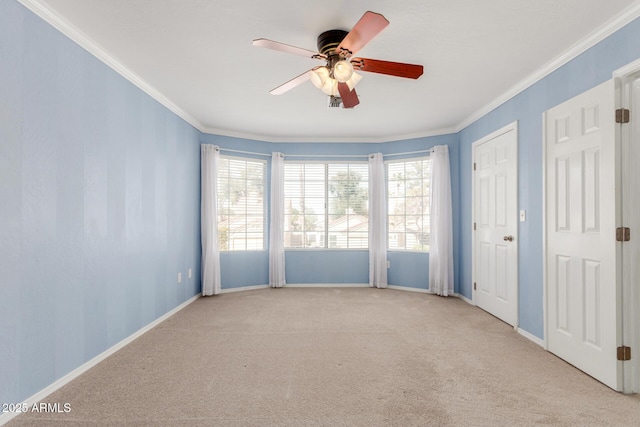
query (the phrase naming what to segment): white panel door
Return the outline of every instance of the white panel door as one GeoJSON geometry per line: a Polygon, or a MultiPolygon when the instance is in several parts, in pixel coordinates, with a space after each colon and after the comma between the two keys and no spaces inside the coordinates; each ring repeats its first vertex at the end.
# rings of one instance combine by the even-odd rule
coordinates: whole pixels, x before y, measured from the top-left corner
{"type": "Polygon", "coordinates": [[[616,357],[616,349],[619,338],[619,283],[617,277],[617,257],[618,245],[615,238],[618,188],[616,182],[616,148],[614,114],[614,87],[612,79],[546,112],[545,163],[546,198],[546,257],[547,349],[617,391],[621,388],[621,366],[616,357]]]}
{"type": "Polygon", "coordinates": [[[479,307],[515,327],[518,320],[518,288],[517,197],[517,127],[513,124],[475,143],[473,147],[474,167],[474,262],[475,303],[479,307]]]}

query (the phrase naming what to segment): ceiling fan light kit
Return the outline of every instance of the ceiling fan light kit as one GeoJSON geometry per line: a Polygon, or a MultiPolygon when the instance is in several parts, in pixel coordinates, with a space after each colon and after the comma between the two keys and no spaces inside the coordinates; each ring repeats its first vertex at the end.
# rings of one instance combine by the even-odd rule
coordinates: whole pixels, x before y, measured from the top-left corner
{"type": "Polygon", "coordinates": [[[324,82],[321,88],[322,92],[326,94],[327,95],[333,96],[337,96],[338,94],[338,83],[335,79],[331,78],[327,78],[324,82]]]}
{"type": "Polygon", "coordinates": [[[350,62],[346,60],[342,59],[335,64],[333,68],[333,75],[335,79],[339,82],[344,83],[348,81],[352,76],[354,71],[352,66],[350,62]]]}
{"type": "Polygon", "coordinates": [[[318,67],[312,70],[311,71],[310,79],[312,83],[315,87],[321,89],[325,82],[329,77],[329,71],[327,67],[321,66],[323,67],[318,67]]]}
{"type": "Polygon", "coordinates": [[[353,89],[358,82],[362,79],[362,75],[358,74],[354,72],[351,77],[346,83],[350,90],[354,90],[353,89]]]}
{"type": "Polygon", "coordinates": [[[380,14],[369,11],[363,15],[349,33],[343,30],[332,30],[326,31],[319,35],[317,39],[318,53],[309,50],[265,39],[257,39],[253,41],[253,45],[325,61],[327,65],[314,68],[291,80],[273,89],[269,92],[276,95],[284,93],[307,80],[311,80],[313,85],[329,96],[329,107],[336,107],[341,105],[345,108],[353,108],[360,103],[354,87],[363,78],[355,70],[415,79],[419,78],[423,73],[423,65],[408,64],[362,58],[352,58],[352,56],[388,25],[389,21],[380,14]]]}

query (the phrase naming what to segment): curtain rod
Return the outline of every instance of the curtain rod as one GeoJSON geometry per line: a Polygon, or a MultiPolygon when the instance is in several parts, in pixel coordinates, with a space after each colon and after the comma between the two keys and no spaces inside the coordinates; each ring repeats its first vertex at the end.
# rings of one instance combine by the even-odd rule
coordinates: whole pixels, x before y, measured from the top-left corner
{"type": "Polygon", "coordinates": [[[347,154],[341,155],[321,155],[315,154],[317,155],[301,154],[284,154],[285,157],[307,157],[312,158],[316,157],[321,158],[357,158],[355,157],[362,158],[366,158],[369,156],[367,155],[357,154],[351,155],[347,154]]]}
{"type": "Polygon", "coordinates": [[[219,150],[222,151],[238,153],[252,155],[256,155],[270,157],[273,155],[269,154],[254,152],[238,150],[223,148],[224,147],[219,147],[219,150]]]}
{"type": "Polygon", "coordinates": [[[431,152],[431,149],[427,150],[423,150],[407,152],[400,153],[384,154],[383,157],[398,156],[414,154],[429,153],[431,152]]]}
{"type": "MultiPolygon", "coordinates": [[[[284,154],[285,157],[294,157],[317,158],[368,158],[370,155],[355,154],[351,155],[347,154],[343,155],[323,155],[315,154],[317,155],[307,154],[284,154]]],[[[230,152],[251,155],[256,155],[260,156],[271,157],[272,155],[270,154],[254,152],[231,149],[220,147],[219,148],[220,151],[230,152]]],[[[428,150],[423,150],[399,153],[385,154],[382,156],[385,157],[397,156],[426,153],[430,153],[432,150],[428,150]]]]}
{"type": "MultiPolygon", "coordinates": [[[[360,157],[365,158],[369,156],[367,155],[356,154],[352,155],[323,155],[301,154],[284,154],[283,152],[284,157],[300,157],[311,158],[315,157],[322,158],[331,158],[335,157],[342,158],[349,158],[360,157]]],[[[268,157],[272,157],[272,154],[261,153],[231,149],[224,148],[219,146],[219,150],[221,151],[245,154],[252,155],[256,155],[268,157]]]]}

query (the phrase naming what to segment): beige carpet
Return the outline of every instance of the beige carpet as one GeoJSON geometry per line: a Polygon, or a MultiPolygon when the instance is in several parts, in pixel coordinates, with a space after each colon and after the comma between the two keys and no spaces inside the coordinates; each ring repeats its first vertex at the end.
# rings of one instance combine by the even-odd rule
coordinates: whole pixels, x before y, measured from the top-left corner
{"type": "Polygon", "coordinates": [[[141,426],[173,425],[178,426],[410,426],[501,426],[524,425],[605,426],[640,425],[640,397],[619,395],[516,333],[511,327],[460,300],[408,292],[362,288],[287,288],[249,291],[202,298],[45,399],[49,403],[70,404],[70,413],[20,415],[10,422],[10,426],[112,425],[141,426]]]}

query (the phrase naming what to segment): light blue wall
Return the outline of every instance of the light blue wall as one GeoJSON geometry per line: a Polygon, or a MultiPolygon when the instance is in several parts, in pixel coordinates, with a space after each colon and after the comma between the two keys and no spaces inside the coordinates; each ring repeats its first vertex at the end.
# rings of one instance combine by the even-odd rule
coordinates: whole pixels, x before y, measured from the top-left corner
{"type": "MultiPolygon", "coordinates": [[[[226,148],[268,153],[327,155],[407,152],[447,143],[450,149],[453,192],[456,291],[471,298],[471,143],[515,120],[519,121],[519,208],[528,210],[527,221],[519,227],[520,328],[542,338],[542,113],[547,109],[610,78],[612,71],[640,57],[640,21],[635,21],[457,134],[378,144],[277,144],[201,134],[14,1],[0,1],[0,344],[0,402],[20,402],[199,292],[200,262],[199,223],[199,143],[214,143],[226,148]],[[177,272],[182,272],[184,284],[176,284],[177,272]],[[193,268],[193,279],[186,278],[187,268],[193,268]]],[[[287,276],[290,283],[367,283],[368,257],[364,251],[287,251],[287,276]]],[[[266,252],[221,255],[224,289],[268,283],[268,257],[266,252]]],[[[428,254],[389,252],[391,285],[427,288],[428,254]]]]}
{"type": "Polygon", "coordinates": [[[367,284],[369,280],[369,251],[357,250],[352,251],[342,250],[307,251],[302,249],[297,251],[286,251],[285,269],[287,283],[302,284],[311,284],[316,283],[323,284],[367,284]]]}
{"type": "Polygon", "coordinates": [[[246,252],[222,252],[220,256],[221,268],[221,281],[222,289],[238,288],[242,287],[264,285],[269,284],[268,255],[268,251],[250,251],[246,252]]]}
{"type": "Polygon", "coordinates": [[[471,200],[472,194],[472,143],[514,121],[518,121],[519,144],[518,149],[519,184],[519,209],[527,210],[527,221],[519,224],[519,323],[521,328],[543,339],[543,275],[542,180],[543,112],[554,106],[611,78],[613,71],[639,58],[640,54],[640,20],[635,20],[614,34],[472,124],[460,132],[460,163],[461,215],[459,224],[461,253],[457,263],[461,265],[460,292],[470,298],[472,294],[472,232],[471,228],[472,220],[471,200]]]}
{"type": "MultiPolygon", "coordinates": [[[[378,152],[385,154],[403,153],[428,149],[436,145],[448,145],[450,152],[454,217],[454,224],[459,223],[459,169],[457,135],[446,135],[383,143],[273,143],[214,135],[202,135],[201,142],[218,145],[222,148],[268,154],[275,151],[293,155],[311,155],[313,160],[336,160],[329,157],[321,157],[336,155],[353,155],[360,156],[378,152]]],[[[353,284],[368,283],[368,251],[314,250],[298,250],[285,252],[286,283],[305,284],[315,283],[322,284],[353,284]]],[[[247,253],[222,253],[221,258],[222,289],[268,284],[268,253],[264,251],[247,253]]],[[[388,280],[390,285],[428,289],[428,254],[420,253],[389,252],[388,258],[391,262],[391,267],[388,271],[388,280]]],[[[454,239],[457,243],[459,237],[457,227],[454,227],[454,239]]],[[[459,244],[454,246],[454,256],[458,256],[459,244]]],[[[355,160],[366,161],[366,159],[356,157],[355,160]]],[[[403,156],[390,157],[397,160],[403,156]]],[[[242,155],[228,152],[229,155],[242,155]]]]}
{"type": "MultiPolygon", "coordinates": [[[[293,154],[365,154],[378,151],[388,154],[422,149],[445,143],[450,147],[454,213],[454,247],[456,291],[468,298],[472,298],[471,244],[472,234],[471,185],[472,143],[512,122],[518,121],[519,143],[518,151],[519,183],[519,209],[527,210],[527,221],[519,224],[519,327],[543,339],[542,263],[542,115],[544,111],[612,77],[612,72],[640,57],[640,20],[635,20],[603,41],[465,128],[457,134],[380,144],[273,144],[207,135],[204,140],[225,147],[264,152],[277,151],[293,154]]],[[[428,265],[428,255],[390,252],[388,258],[391,262],[389,273],[389,284],[427,289],[428,270],[421,267],[428,265]]],[[[287,275],[302,280],[306,271],[311,271],[316,255],[296,254],[290,259],[295,260],[295,267],[287,267],[287,275]]],[[[311,280],[318,283],[337,283],[342,281],[333,274],[327,273],[311,280]]],[[[356,253],[346,253],[345,258],[354,257],[352,264],[363,272],[362,259],[358,262],[356,253]]],[[[287,260],[292,256],[288,252],[287,260]]]]}
{"type": "Polygon", "coordinates": [[[16,2],[4,0],[0,2],[0,403],[19,403],[198,293],[200,288],[199,199],[199,133],[133,85],[16,2]],[[176,279],[181,270],[185,281],[179,286],[176,279]],[[193,279],[187,279],[186,269],[193,268],[193,279]]]}

